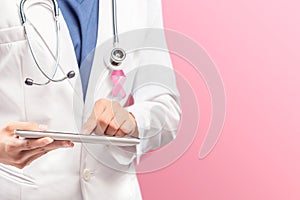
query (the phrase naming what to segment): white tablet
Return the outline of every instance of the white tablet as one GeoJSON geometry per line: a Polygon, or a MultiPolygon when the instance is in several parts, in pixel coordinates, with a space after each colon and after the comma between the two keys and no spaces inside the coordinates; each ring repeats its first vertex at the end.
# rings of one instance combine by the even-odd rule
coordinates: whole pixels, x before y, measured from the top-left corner
{"type": "Polygon", "coordinates": [[[128,137],[105,136],[93,135],[88,135],[71,133],[63,132],[40,131],[16,130],[15,130],[14,133],[17,136],[25,138],[32,139],[44,137],[49,137],[54,139],[55,140],[66,140],[74,142],[85,143],[101,144],[105,144],[119,146],[132,146],[136,145],[140,143],[140,141],[138,138],[128,137]]]}

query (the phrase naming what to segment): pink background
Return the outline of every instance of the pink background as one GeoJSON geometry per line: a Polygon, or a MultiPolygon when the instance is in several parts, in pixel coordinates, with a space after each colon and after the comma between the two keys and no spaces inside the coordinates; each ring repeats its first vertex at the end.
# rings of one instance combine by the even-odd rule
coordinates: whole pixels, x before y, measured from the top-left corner
{"type": "MultiPolygon", "coordinates": [[[[211,154],[204,160],[198,160],[199,150],[209,123],[210,115],[210,99],[209,94],[203,81],[196,77],[187,77],[197,93],[202,117],[198,133],[193,143],[183,156],[170,166],[155,172],[139,175],[144,200],[164,199],[243,200],[265,200],[300,199],[300,81],[299,77],[300,69],[300,4],[298,0],[228,0],[224,1],[208,0],[163,0],[165,23],[166,28],[178,31],[190,37],[204,47],[217,65],[224,82],[227,99],[227,114],[224,129],[217,145],[211,154]]],[[[173,57],[174,65],[178,72],[184,72],[185,67],[191,67],[181,60],[173,57]]]]}

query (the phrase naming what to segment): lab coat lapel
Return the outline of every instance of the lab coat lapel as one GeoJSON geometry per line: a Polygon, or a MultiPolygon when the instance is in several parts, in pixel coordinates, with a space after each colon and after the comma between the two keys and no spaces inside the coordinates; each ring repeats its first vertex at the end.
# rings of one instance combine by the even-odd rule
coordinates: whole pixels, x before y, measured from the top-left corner
{"type": "Polygon", "coordinates": [[[99,5],[98,31],[97,45],[95,50],[94,59],[91,71],[87,93],[86,100],[86,107],[85,112],[86,114],[90,113],[94,103],[97,99],[102,98],[108,98],[111,92],[112,84],[109,78],[110,74],[110,70],[106,67],[105,60],[108,59],[109,53],[112,46],[112,42],[107,42],[107,40],[112,38],[113,33],[112,32],[112,21],[111,4],[111,0],[100,0],[99,5]]]}
{"type": "Polygon", "coordinates": [[[75,77],[71,79],[68,79],[68,81],[73,88],[75,92],[81,100],[82,98],[83,100],[83,94],[82,90],[81,79],[79,71],[79,67],[77,62],[75,53],[73,45],[66,22],[61,14],[61,39],[62,43],[61,48],[62,48],[61,55],[61,61],[60,68],[63,72],[65,74],[72,70],[76,73],[75,77]]]}

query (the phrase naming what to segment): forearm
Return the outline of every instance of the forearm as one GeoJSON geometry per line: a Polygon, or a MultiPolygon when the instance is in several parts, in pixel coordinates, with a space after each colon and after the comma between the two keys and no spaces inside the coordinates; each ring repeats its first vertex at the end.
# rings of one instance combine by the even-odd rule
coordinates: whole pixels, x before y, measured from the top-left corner
{"type": "Polygon", "coordinates": [[[132,113],[135,117],[137,124],[139,136],[140,140],[141,138],[140,150],[139,154],[158,148],[170,142],[175,139],[181,114],[178,97],[165,94],[158,97],[154,99],[142,102],[138,102],[131,106],[126,109],[132,113]]]}

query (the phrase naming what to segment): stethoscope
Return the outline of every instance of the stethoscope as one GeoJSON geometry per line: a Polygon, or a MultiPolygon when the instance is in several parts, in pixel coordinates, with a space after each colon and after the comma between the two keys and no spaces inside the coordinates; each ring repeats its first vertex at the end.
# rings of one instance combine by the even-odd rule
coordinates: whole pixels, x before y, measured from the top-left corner
{"type": "MultiPolygon", "coordinates": [[[[67,79],[72,79],[75,75],[75,71],[70,71],[63,77],[58,79],[54,79],[59,65],[60,55],[60,37],[59,32],[60,34],[59,9],[58,4],[56,0],[51,0],[53,4],[53,14],[56,26],[56,50],[55,57],[54,72],[52,77],[46,74],[39,64],[34,53],[28,34],[27,27],[28,21],[27,23],[26,16],[24,10],[24,5],[27,0],[21,0],[20,5],[20,13],[21,21],[25,31],[25,36],[29,46],[30,52],[36,65],[39,70],[48,80],[44,83],[40,83],[36,82],[31,78],[25,78],[25,84],[30,86],[35,85],[41,86],[49,84],[51,82],[61,82],[67,79]]],[[[113,43],[113,48],[110,55],[109,62],[109,66],[112,70],[117,71],[123,71],[118,69],[126,57],[126,53],[123,49],[119,47],[119,37],[117,23],[117,9],[116,0],[112,0],[112,6],[113,28],[113,36],[114,34],[113,43]]]]}

